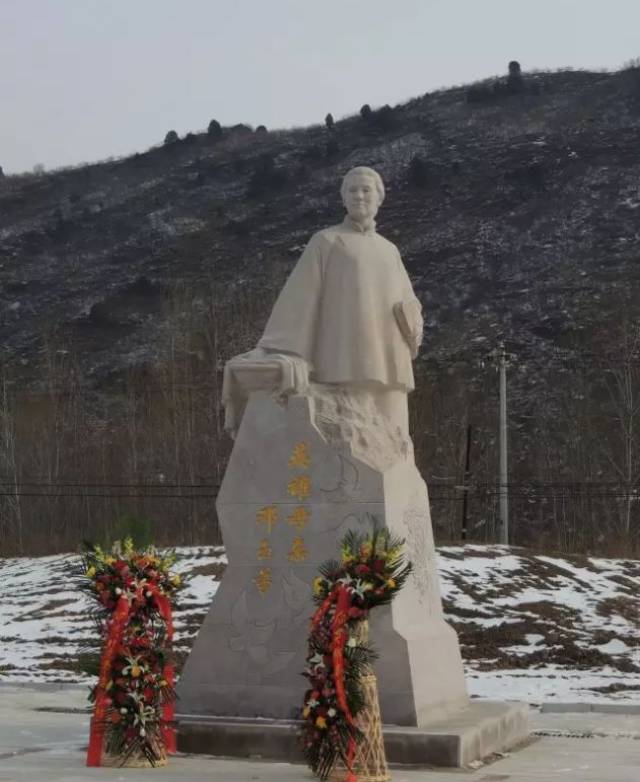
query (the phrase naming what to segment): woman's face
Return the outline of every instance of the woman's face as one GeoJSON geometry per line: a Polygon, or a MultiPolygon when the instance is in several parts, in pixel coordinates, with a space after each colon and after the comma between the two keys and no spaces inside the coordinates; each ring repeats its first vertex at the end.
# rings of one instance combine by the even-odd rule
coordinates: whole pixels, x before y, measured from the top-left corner
{"type": "Polygon", "coordinates": [[[343,201],[350,217],[357,222],[365,221],[373,218],[376,214],[380,205],[380,198],[374,181],[371,177],[364,174],[354,174],[348,177],[343,190],[343,201]]]}

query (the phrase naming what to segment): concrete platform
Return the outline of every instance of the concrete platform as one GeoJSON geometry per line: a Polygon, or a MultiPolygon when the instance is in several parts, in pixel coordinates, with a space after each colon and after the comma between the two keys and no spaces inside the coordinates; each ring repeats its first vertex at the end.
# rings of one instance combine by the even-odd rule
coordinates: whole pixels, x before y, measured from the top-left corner
{"type": "MultiPolygon", "coordinates": [[[[429,766],[459,768],[498,752],[504,752],[526,740],[529,735],[528,705],[516,703],[497,703],[484,701],[471,703],[469,707],[442,720],[433,722],[423,728],[386,725],[383,730],[388,763],[413,767],[425,767],[429,766]]],[[[304,763],[298,741],[299,723],[295,721],[231,718],[210,716],[176,715],[179,722],[178,749],[184,753],[259,759],[292,763],[304,763]]]]}
{"type": "MultiPolygon", "coordinates": [[[[0,782],[147,782],[151,779],[167,782],[313,782],[314,778],[306,767],[296,764],[180,755],[172,757],[167,767],[153,770],[137,769],[87,768],[85,764],[89,717],[83,711],[86,707],[86,687],[74,688],[67,685],[46,687],[30,684],[24,686],[4,685],[0,682],[0,782]]],[[[580,714],[554,714],[532,711],[531,719],[534,731],[545,736],[522,749],[474,771],[454,769],[430,770],[405,768],[392,770],[393,782],[507,782],[637,782],[640,753],[640,716],[592,712],[580,714]]]]}

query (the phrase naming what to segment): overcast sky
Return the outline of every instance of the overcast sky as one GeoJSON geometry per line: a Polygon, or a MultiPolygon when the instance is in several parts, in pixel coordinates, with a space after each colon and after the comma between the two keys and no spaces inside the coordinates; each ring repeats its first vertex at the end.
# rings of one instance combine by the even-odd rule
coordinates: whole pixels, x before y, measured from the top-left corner
{"type": "Polygon", "coordinates": [[[524,69],[565,67],[614,69],[640,54],[640,0],[349,0],[0,0],[0,164],[7,173],[31,170],[36,163],[52,168],[141,151],[162,140],[170,128],[181,134],[205,128],[212,117],[227,125],[240,122],[277,128],[322,122],[328,111],[336,118],[358,111],[363,103],[392,105],[436,88],[469,82],[506,71],[507,61],[517,58],[524,69]]]}

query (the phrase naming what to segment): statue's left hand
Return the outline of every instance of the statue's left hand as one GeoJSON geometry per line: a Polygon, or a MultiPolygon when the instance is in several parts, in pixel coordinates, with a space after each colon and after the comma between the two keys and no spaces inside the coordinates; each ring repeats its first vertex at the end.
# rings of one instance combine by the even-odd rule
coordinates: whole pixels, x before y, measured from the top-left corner
{"type": "Polygon", "coordinates": [[[416,298],[396,303],[393,308],[394,316],[401,332],[410,350],[412,359],[416,359],[423,336],[423,321],[420,302],[416,298]]]}

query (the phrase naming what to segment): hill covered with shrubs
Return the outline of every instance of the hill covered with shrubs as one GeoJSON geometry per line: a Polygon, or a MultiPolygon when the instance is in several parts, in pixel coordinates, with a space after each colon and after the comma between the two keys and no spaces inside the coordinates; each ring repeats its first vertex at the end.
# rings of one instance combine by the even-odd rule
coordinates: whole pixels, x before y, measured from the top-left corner
{"type": "Polygon", "coordinates": [[[202,133],[158,132],[163,144],[128,157],[51,172],[0,177],[0,332],[4,394],[0,430],[0,472],[9,490],[0,494],[0,538],[46,548],[54,538],[62,549],[83,530],[103,525],[122,507],[165,519],[170,543],[214,542],[212,500],[229,450],[219,418],[220,370],[226,358],[255,344],[274,298],[313,230],[342,219],[338,183],[348,168],[359,164],[374,166],[385,179],[388,197],[379,214],[379,231],[398,245],[426,312],[425,344],[418,365],[419,387],[412,399],[413,434],[420,466],[431,488],[436,529],[441,539],[458,539],[462,518],[462,485],[467,486],[469,536],[490,541],[495,535],[497,379],[485,356],[502,341],[516,358],[509,370],[510,471],[515,540],[583,550],[628,550],[639,541],[635,491],[640,478],[637,430],[640,246],[640,70],[634,67],[615,73],[527,73],[511,62],[506,77],[426,94],[399,106],[363,107],[352,116],[293,130],[222,126],[213,119],[202,133]],[[470,443],[470,469],[465,476],[466,442],[470,443]],[[88,498],[92,484],[106,497],[88,498]]]}

